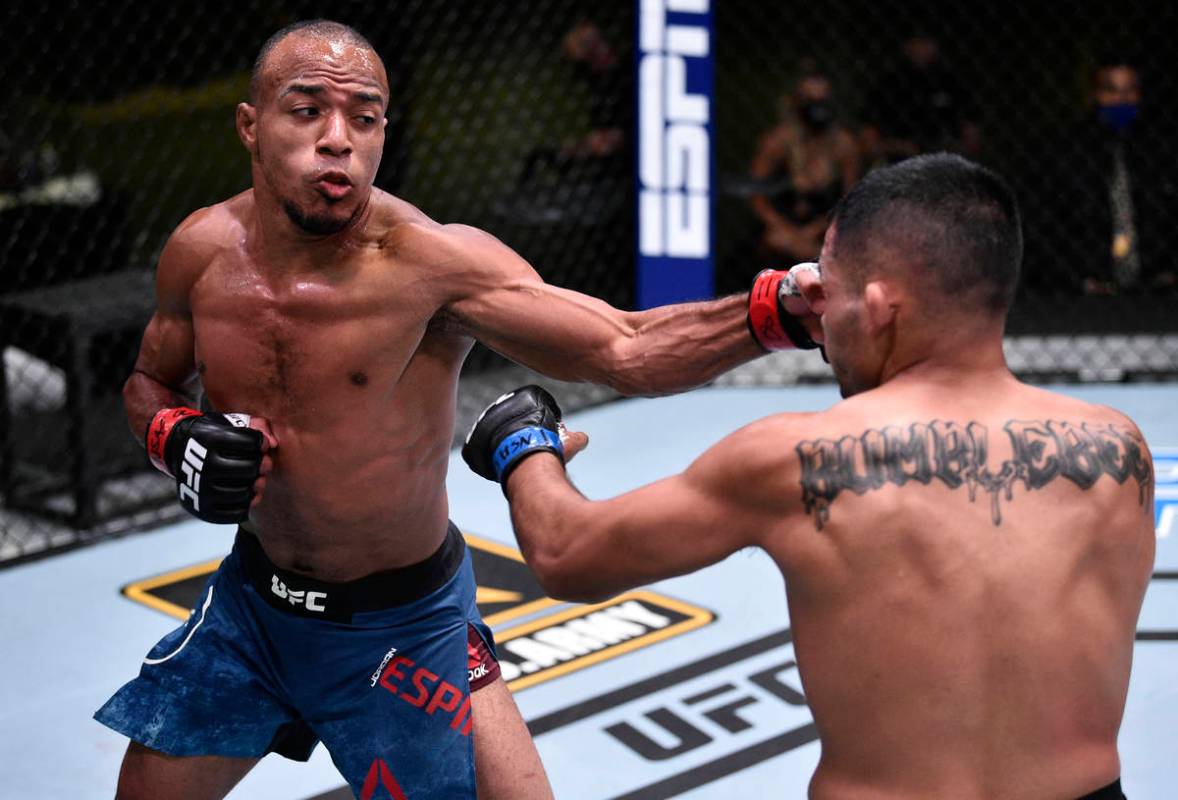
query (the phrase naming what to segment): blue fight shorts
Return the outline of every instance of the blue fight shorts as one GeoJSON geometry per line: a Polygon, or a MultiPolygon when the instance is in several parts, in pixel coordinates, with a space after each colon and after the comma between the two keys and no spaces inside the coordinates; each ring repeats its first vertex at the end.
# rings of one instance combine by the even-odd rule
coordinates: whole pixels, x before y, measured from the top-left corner
{"type": "Polygon", "coordinates": [[[499,677],[491,633],[478,614],[471,560],[460,532],[451,524],[442,547],[426,561],[344,583],[325,583],[279,569],[269,561],[254,535],[239,530],[232,552],[209,579],[187,623],[163,638],[145,658],[139,676],[120,689],[94,716],[100,722],[150,748],[178,756],[260,757],[272,751],[304,762],[321,739],[356,796],[406,796],[414,799],[476,797],[470,693],[499,677]]]}

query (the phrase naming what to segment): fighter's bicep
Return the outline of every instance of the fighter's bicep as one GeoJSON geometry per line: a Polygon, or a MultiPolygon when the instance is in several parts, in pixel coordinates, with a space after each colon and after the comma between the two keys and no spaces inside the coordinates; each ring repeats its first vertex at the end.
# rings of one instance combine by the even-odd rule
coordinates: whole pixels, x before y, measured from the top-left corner
{"type": "Polygon", "coordinates": [[[698,502],[708,504],[731,523],[730,535],[736,547],[761,545],[774,528],[788,521],[797,504],[791,503],[788,488],[796,476],[797,464],[793,449],[782,444],[789,441],[792,427],[799,422],[797,415],[776,415],[742,427],[707,450],[684,471],[684,479],[694,487],[698,502]]]}
{"type": "Polygon", "coordinates": [[[718,562],[734,552],[759,543],[756,530],[761,521],[759,511],[741,503],[740,498],[726,491],[718,484],[689,471],[663,479],[608,501],[593,505],[610,529],[602,540],[613,564],[636,572],[638,580],[625,581],[633,583],[687,573],[718,562]]]}
{"type": "Polygon", "coordinates": [[[508,357],[555,377],[585,380],[601,380],[600,365],[609,362],[613,347],[627,339],[633,329],[629,316],[599,299],[546,283],[526,261],[492,237],[477,231],[459,250],[457,269],[450,273],[452,299],[446,307],[466,333],[508,357]]]}
{"type": "Polygon", "coordinates": [[[146,326],[134,370],[166,386],[178,389],[188,383],[195,373],[194,335],[191,317],[184,314],[167,313],[158,309],[146,326]]]}
{"type": "Polygon", "coordinates": [[[451,224],[419,231],[414,243],[418,257],[432,263],[434,275],[445,294],[444,308],[460,320],[476,322],[505,303],[505,299],[532,286],[543,285],[543,280],[528,262],[492,235],[481,230],[463,225],[451,224]]]}

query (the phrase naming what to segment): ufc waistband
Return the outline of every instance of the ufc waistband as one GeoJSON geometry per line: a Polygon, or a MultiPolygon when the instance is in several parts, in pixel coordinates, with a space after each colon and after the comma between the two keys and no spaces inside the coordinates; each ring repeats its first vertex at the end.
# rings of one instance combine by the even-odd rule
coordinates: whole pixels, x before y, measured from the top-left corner
{"type": "Polygon", "coordinates": [[[406,604],[428,596],[442,587],[454,576],[462,562],[466,546],[461,534],[451,521],[443,542],[436,552],[421,562],[375,573],[347,582],[325,582],[282,569],[271,562],[254,534],[239,528],[234,547],[239,554],[243,572],[255,589],[271,606],[294,615],[350,623],[353,614],[390,608],[406,604]]]}

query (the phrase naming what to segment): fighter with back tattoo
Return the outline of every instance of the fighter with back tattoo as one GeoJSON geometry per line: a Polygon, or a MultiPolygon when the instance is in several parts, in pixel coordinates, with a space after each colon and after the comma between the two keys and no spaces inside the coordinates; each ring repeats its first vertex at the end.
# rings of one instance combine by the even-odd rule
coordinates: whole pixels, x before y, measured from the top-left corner
{"type": "Polygon", "coordinates": [[[821,739],[822,755],[809,789],[814,798],[1121,798],[1117,736],[1126,699],[1135,629],[1154,557],[1153,474],[1149,450],[1135,424],[1119,412],[1022,384],[1008,371],[1003,352],[1004,321],[1018,278],[1022,247],[1018,209],[1000,177],[955,155],[921,156],[869,174],[837,206],[816,270],[795,269],[800,290],[821,318],[824,343],[844,400],[821,413],[776,415],[746,426],[716,444],[683,472],[606,501],[590,502],[571,486],[561,465],[588,443],[584,433],[557,434],[560,410],[548,394],[532,386],[490,406],[469,435],[463,454],[476,473],[503,482],[522,552],[550,596],[585,602],[703,567],[747,546],[763,547],[783,572],[800,673],[821,739]]]}

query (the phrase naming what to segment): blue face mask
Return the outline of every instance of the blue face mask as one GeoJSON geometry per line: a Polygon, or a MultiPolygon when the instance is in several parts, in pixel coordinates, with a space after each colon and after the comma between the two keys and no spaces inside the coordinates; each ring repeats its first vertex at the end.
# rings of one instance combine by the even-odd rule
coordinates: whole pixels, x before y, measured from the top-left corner
{"type": "Polygon", "coordinates": [[[1097,106],[1097,117],[1100,122],[1115,133],[1120,133],[1127,129],[1137,116],[1138,110],[1138,105],[1133,103],[1122,103],[1118,104],[1097,106]]]}

